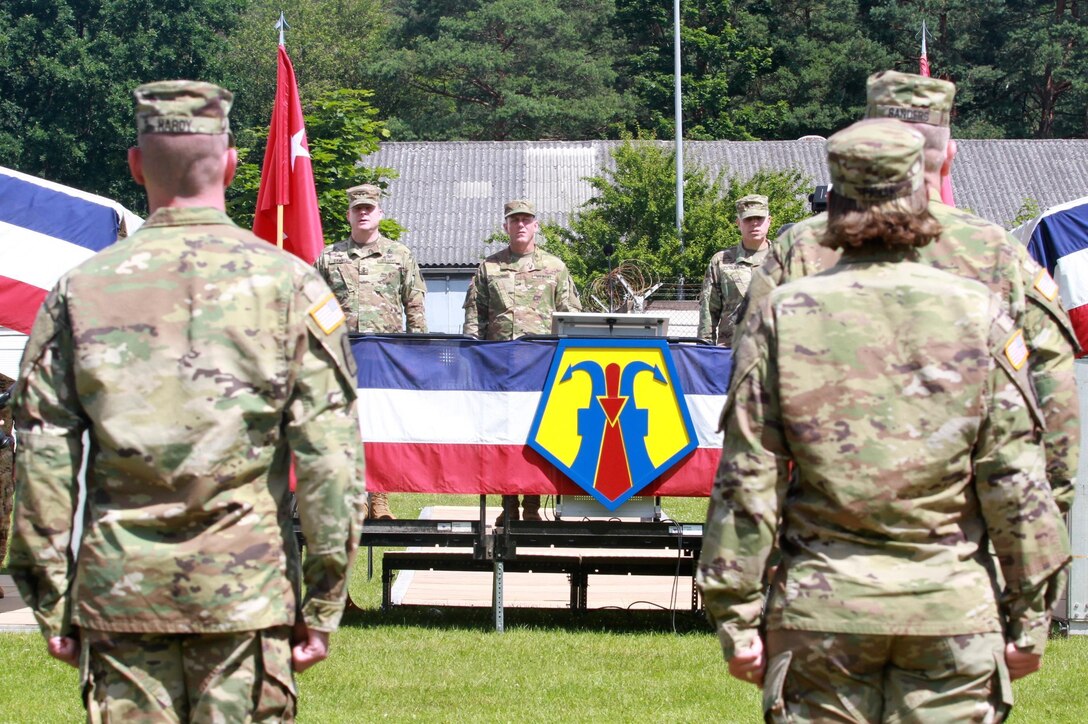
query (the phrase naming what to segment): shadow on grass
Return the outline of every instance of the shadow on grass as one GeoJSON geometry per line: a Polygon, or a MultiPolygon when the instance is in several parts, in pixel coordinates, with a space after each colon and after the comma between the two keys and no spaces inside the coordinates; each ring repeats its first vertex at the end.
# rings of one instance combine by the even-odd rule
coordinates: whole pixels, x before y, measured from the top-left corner
{"type": "MultiPolygon", "coordinates": [[[[671,632],[682,634],[697,632],[710,633],[711,628],[702,612],[611,608],[576,611],[564,609],[524,608],[506,608],[504,615],[504,629],[551,629],[619,633],[671,632]]],[[[342,625],[359,629],[406,626],[424,628],[456,630],[494,630],[491,608],[477,607],[446,607],[399,605],[388,611],[377,609],[352,609],[345,613],[342,625]]]]}

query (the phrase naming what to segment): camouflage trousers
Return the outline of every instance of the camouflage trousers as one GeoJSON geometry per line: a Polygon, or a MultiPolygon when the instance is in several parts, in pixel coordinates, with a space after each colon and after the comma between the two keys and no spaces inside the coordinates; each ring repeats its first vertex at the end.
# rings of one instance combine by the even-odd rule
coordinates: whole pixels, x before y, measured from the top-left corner
{"type": "Polygon", "coordinates": [[[762,703],[766,722],[1002,722],[1012,706],[1012,690],[1004,659],[1005,640],[1000,632],[953,636],[896,636],[780,630],[767,631],[767,662],[762,703]]]}
{"type": "Polygon", "coordinates": [[[135,634],[82,630],[81,676],[88,722],[289,722],[294,720],[296,691],[292,673],[289,626],[262,630],[219,634],[135,634]]]}

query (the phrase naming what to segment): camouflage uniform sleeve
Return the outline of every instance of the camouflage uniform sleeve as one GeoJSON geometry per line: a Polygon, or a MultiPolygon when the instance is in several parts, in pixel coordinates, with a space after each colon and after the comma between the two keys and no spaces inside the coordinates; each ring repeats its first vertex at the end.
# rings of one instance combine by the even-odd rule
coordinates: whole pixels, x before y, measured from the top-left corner
{"type": "Polygon", "coordinates": [[[302,571],[306,590],[300,614],[307,625],[314,630],[332,631],[338,626],[346,601],[348,575],[358,543],[365,510],[365,479],[364,458],[356,411],[356,371],[343,321],[343,314],[325,283],[309,276],[290,310],[296,332],[294,358],[295,375],[286,415],[286,436],[295,461],[299,518],[308,545],[302,571]]]}
{"type": "Polygon", "coordinates": [[[735,350],[735,372],[723,413],[725,431],[722,455],[712,490],[697,577],[709,618],[716,628],[727,661],[737,649],[748,647],[757,635],[763,607],[762,579],[777,533],[781,508],[789,478],[785,475],[786,451],[780,418],[776,360],[769,350],[774,350],[774,330],[769,301],[750,314],[742,345],[735,350]]]}
{"type": "Polygon", "coordinates": [[[722,302],[717,267],[713,257],[705,273],[700,298],[700,309],[697,336],[713,344],[716,340],[716,332],[722,311],[722,302]]]}
{"type": "Polygon", "coordinates": [[[574,312],[582,311],[582,307],[579,296],[572,277],[569,272],[569,270],[564,267],[557,281],[557,295],[555,311],[574,312]]]}
{"type": "Polygon", "coordinates": [[[463,330],[463,334],[481,339],[481,330],[487,330],[489,302],[485,265],[481,263],[470,284],[463,307],[465,314],[465,320],[463,330]]]}
{"type": "Polygon", "coordinates": [[[61,280],[40,309],[22,358],[13,411],[18,435],[17,482],[13,535],[10,546],[9,567],[21,594],[34,613],[44,637],[63,636],[71,633],[72,602],[70,588],[76,565],[71,552],[73,522],[78,500],[78,474],[83,454],[82,436],[87,427],[75,389],[71,337],[61,280]]]}
{"type": "Polygon", "coordinates": [[[1046,422],[1044,438],[1047,464],[1047,476],[1059,508],[1065,513],[1071,508],[1075,490],[1075,479],[1078,467],[1080,434],[1079,409],[1074,370],[1074,353],[1078,345],[1067,314],[1058,301],[1056,285],[1045,270],[1027,258],[1026,281],[1029,285],[1024,318],[1024,330],[1031,354],[1029,360],[1031,376],[1046,422]]]}
{"type": "Polygon", "coordinates": [[[408,332],[421,333],[427,333],[425,305],[426,286],[421,274],[420,269],[413,255],[409,252],[406,266],[404,283],[402,289],[402,302],[404,306],[408,332]]]}
{"type": "Polygon", "coordinates": [[[786,263],[785,258],[789,251],[793,229],[790,229],[780,237],[770,243],[770,249],[762,264],[752,270],[752,280],[749,284],[749,290],[745,296],[737,315],[739,320],[744,318],[744,310],[748,305],[756,306],[786,280],[786,263]]]}
{"type": "Polygon", "coordinates": [[[323,250],[314,262],[313,267],[326,283],[328,282],[327,270],[327,266],[325,262],[325,255],[323,250]]]}
{"type": "Polygon", "coordinates": [[[986,413],[974,453],[975,487],[988,535],[1001,566],[1005,587],[1002,596],[1002,608],[1006,623],[1006,638],[1018,647],[1042,654],[1049,630],[1049,611],[1062,586],[1061,571],[1069,560],[1068,535],[1046,479],[1044,453],[1038,436],[1042,421],[1027,378],[1026,351],[1020,331],[1014,329],[1009,317],[1001,314],[990,333],[996,363],[989,378],[986,393],[986,413]]]}

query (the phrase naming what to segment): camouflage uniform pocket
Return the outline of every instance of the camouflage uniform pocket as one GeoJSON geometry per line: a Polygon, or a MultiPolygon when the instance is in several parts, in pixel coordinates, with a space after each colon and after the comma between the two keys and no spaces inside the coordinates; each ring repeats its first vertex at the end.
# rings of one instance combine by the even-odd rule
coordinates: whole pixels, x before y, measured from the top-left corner
{"type": "Polygon", "coordinates": [[[774,656],[768,663],[763,686],[763,705],[764,721],[777,724],[793,721],[787,710],[784,694],[785,683],[793,655],[793,651],[786,651],[774,656]]]}
{"type": "Polygon", "coordinates": [[[253,721],[293,721],[297,694],[292,668],[290,633],[289,627],[277,627],[260,631],[261,663],[258,681],[260,686],[254,688],[257,699],[254,703],[254,714],[253,721]]]}
{"type": "Polygon", "coordinates": [[[330,286],[339,298],[343,292],[355,292],[359,284],[359,270],[354,264],[348,263],[335,265],[335,272],[329,280],[330,286]]]}
{"type": "Polygon", "coordinates": [[[752,273],[751,266],[741,268],[729,268],[722,276],[722,287],[723,315],[731,314],[734,308],[744,296],[747,291],[751,281],[752,273]]]}
{"type": "Polygon", "coordinates": [[[498,303],[495,307],[497,311],[505,311],[514,308],[516,301],[516,281],[511,277],[492,278],[490,281],[493,297],[498,303]]]}

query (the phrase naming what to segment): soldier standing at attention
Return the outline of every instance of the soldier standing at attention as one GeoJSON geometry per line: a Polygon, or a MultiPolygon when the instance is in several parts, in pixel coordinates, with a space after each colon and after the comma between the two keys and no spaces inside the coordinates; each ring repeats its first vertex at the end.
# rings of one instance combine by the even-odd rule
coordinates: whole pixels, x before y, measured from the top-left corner
{"type": "MultiPolygon", "coordinates": [[[[381,191],[379,187],[367,184],[347,189],[348,205],[347,217],[351,227],[351,237],[326,247],[315,263],[316,268],[333,291],[347,318],[347,332],[398,333],[405,331],[405,319],[409,333],[426,333],[425,298],[426,287],[413,254],[405,245],[387,238],[380,233],[379,223],[383,217],[380,201],[381,191]]],[[[386,493],[370,493],[370,518],[393,519],[386,493]]]]}
{"type": "MultiPolygon", "coordinates": [[[[1061,307],[1057,285],[1044,268],[1030,258],[1024,245],[1000,226],[940,201],[941,175],[949,173],[957,148],[949,136],[955,85],[945,80],[888,70],[871,76],[867,81],[868,118],[895,118],[905,121],[925,138],[924,160],[930,212],[942,226],[940,238],[918,250],[918,261],[983,283],[1003,301],[1003,308],[1024,331],[1029,370],[1046,422],[1045,442],[1048,477],[1060,509],[1067,511],[1072,504],[1079,452],[1080,426],[1073,363],[1077,342],[1066,311],[1061,307]]],[[[777,285],[831,268],[837,261],[841,252],[818,243],[828,222],[826,212],[799,222],[772,243],[766,262],[753,275],[746,304],[753,306],[777,285]]]]}
{"type": "Polygon", "coordinates": [[[137,233],[99,253],[58,280],[39,312],[20,365],[15,412],[20,448],[10,569],[41,627],[51,656],[81,669],[83,699],[91,721],[293,721],[296,693],[293,673],[325,659],[345,605],[347,578],[365,511],[363,456],[355,412],[356,376],[340,309],[327,286],[311,267],[233,224],[224,212],[224,189],[232,179],[237,158],[229,139],[230,92],[209,83],[162,80],[135,89],[138,146],[128,151],[131,174],[146,190],[151,216],[137,233]],[[308,546],[302,568],[291,520],[288,468],[294,454],[299,518],[308,546]],[[87,441],[86,500],[77,555],[71,549],[85,436],[87,441]]]}
{"type": "MultiPolygon", "coordinates": [[[[505,204],[503,228],[509,239],[509,245],[481,263],[470,285],[464,305],[465,315],[464,334],[487,340],[513,340],[527,334],[551,334],[551,314],[556,311],[581,311],[580,300],[567,268],[561,260],[535,246],[538,227],[534,203],[526,200],[514,200],[505,204]]],[[[522,520],[540,521],[540,495],[525,495],[523,501],[522,520]]],[[[495,522],[496,526],[503,525],[507,509],[516,521],[519,517],[517,496],[503,496],[504,511],[495,522]]]]}
{"type": "Polygon", "coordinates": [[[736,321],[734,314],[746,294],[754,269],[763,263],[768,254],[768,232],[771,220],[767,196],[752,194],[741,198],[736,202],[737,216],[736,221],[741,233],[741,244],[716,253],[711,259],[706,272],[700,297],[700,309],[698,337],[722,347],[731,347],[736,321]]]}
{"type": "Polygon", "coordinates": [[[940,236],[940,225],[927,209],[921,136],[897,120],[872,120],[856,124],[830,138],[827,145],[833,189],[822,243],[843,252],[837,265],[825,273],[784,284],[748,310],[735,352],[733,377],[725,411],[723,453],[713,490],[697,577],[732,676],[763,686],[763,708],[768,721],[1001,721],[1011,705],[1010,681],[1039,669],[1049,627],[1049,612],[1069,556],[1065,528],[1046,479],[1040,436],[1042,422],[1027,372],[1024,336],[985,285],[917,262],[917,250],[940,236]],[[783,553],[764,608],[763,577],[775,542],[783,553]],[[999,586],[988,543],[997,551],[1005,590],[999,586]]]}

